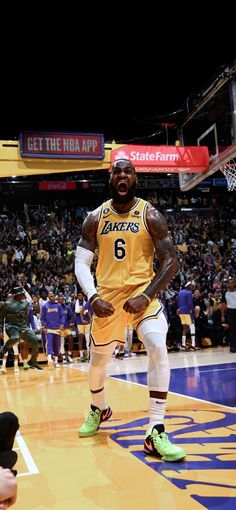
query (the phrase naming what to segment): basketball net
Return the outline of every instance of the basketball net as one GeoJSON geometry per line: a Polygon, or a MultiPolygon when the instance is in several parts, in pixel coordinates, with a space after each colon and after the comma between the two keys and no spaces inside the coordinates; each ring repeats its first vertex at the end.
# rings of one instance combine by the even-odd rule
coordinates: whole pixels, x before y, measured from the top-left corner
{"type": "Polygon", "coordinates": [[[220,169],[223,173],[224,174],[227,181],[227,183],[228,191],[232,191],[236,189],[236,160],[234,159],[231,160],[223,165],[220,169]]]}

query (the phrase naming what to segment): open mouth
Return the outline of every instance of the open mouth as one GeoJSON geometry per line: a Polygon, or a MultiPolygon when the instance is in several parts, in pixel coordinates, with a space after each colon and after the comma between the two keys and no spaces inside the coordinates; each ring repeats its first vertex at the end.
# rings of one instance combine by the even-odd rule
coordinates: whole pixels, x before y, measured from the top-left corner
{"type": "Polygon", "coordinates": [[[120,182],[117,187],[118,192],[121,193],[126,193],[128,189],[128,187],[126,183],[124,182],[120,182]]]}

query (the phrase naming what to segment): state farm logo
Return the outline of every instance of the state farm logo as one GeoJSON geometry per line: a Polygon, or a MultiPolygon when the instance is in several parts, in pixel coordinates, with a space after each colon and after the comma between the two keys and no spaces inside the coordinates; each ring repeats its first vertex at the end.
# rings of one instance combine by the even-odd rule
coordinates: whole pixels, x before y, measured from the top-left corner
{"type": "Polygon", "coordinates": [[[176,147],[172,147],[172,150],[170,150],[166,147],[159,148],[159,150],[155,150],[155,147],[148,147],[142,151],[141,147],[136,150],[130,150],[128,153],[123,150],[119,150],[114,156],[114,160],[125,159],[129,160],[135,164],[147,162],[151,165],[155,165],[155,162],[161,162],[174,163],[180,161],[180,156],[176,149],[176,147]]]}
{"type": "Polygon", "coordinates": [[[114,158],[116,160],[121,159],[125,159],[129,160],[129,155],[127,155],[125,151],[119,150],[121,151],[118,151],[114,158]]]}

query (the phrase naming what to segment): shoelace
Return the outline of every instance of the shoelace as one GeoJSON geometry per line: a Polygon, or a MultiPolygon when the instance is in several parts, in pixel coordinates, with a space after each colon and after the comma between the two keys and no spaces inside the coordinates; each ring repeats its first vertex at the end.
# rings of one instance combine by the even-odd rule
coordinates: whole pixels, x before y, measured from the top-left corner
{"type": "Polygon", "coordinates": [[[164,441],[164,442],[169,443],[170,443],[170,439],[169,441],[167,434],[164,432],[163,431],[160,435],[164,441]]]}
{"type": "MultiPolygon", "coordinates": [[[[167,434],[164,432],[163,431],[160,435],[159,433],[157,437],[153,436],[154,443],[155,445],[155,440],[158,440],[156,439],[161,438],[162,442],[161,440],[161,445],[166,446],[172,445],[171,441],[168,438],[167,434]]],[[[160,446],[160,443],[158,443],[158,446],[160,446]]]]}
{"type": "Polygon", "coordinates": [[[97,421],[99,420],[99,417],[97,413],[95,412],[97,411],[93,411],[91,410],[89,414],[87,419],[87,423],[93,422],[94,420],[97,421]]]}

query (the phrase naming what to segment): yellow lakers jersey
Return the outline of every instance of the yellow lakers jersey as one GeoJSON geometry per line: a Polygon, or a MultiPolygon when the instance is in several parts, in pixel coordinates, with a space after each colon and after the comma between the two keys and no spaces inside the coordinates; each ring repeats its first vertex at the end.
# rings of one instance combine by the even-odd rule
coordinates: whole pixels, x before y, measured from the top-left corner
{"type": "Polygon", "coordinates": [[[98,228],[97,232],[98,258],[96,273],[98,287],[112,288],[115,289],[128,285],[133,286],[148,282],[153,278],[154,274],[153,268],[154,248],[152,240],[147,228],[146,219],[146,211],[148,203],[142,199],[138,199],[136,203],[129,211],[123,212],[118,212],[113,209],[110,200],[102,204],[101,208],[98,228]]]}

